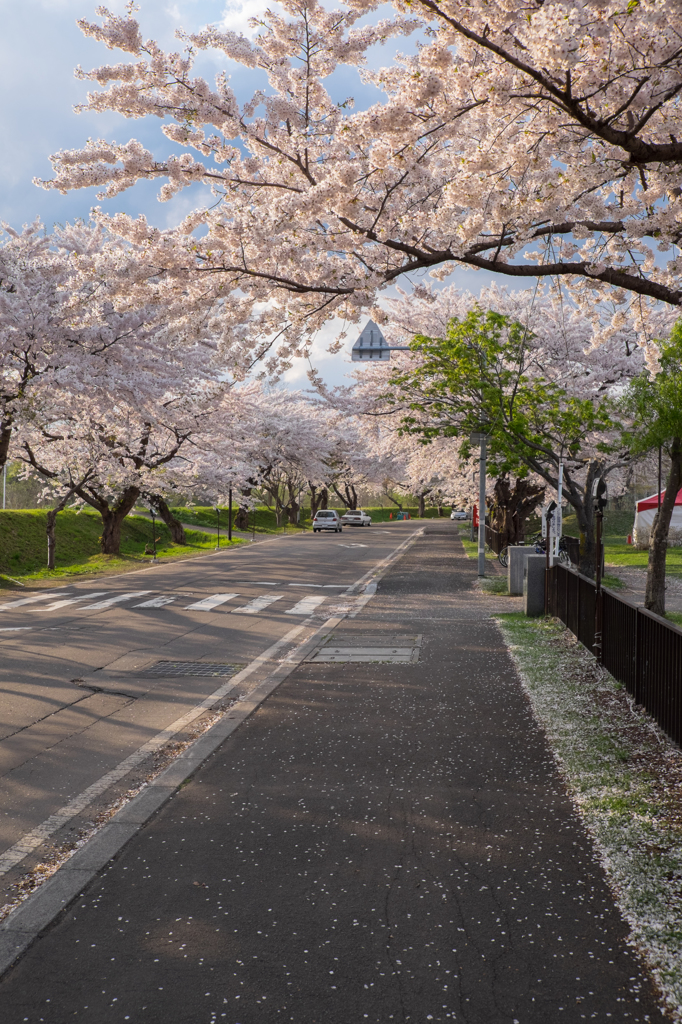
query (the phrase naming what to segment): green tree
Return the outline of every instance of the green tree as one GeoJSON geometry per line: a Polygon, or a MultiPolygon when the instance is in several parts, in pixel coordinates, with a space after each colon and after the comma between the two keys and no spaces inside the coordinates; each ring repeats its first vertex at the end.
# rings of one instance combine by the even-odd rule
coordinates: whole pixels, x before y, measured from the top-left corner
{"type": "Polygon", "coordinates": [[[682,321],[678,321],[668,341],[661,343],[660,372],[654,375],[644,372],[633,379],[624,395],[621,405],[622,409],[632,419],[628,429],[623,432],[623,439],[634,456],[646,453],[661,447],[671,461],[664,497],[656,514],[650,535],[645,607],[659,615],[665,615],[665,578],[667,545],[670,525],[676,497],[682,485],[682,321]]]}
{"type": "Polygon", "coordinates": [[[410,347],[421,356],[416,366],[394,372],[384,399],[395,407],[404,409],[403,430],[425,437],[448,436],[463,438],[462,455],[467,458],[469,433],[483,429],[488,435],[489,473],[499,477],[511,472],[522,478],[533,472],[554,488],[558,485],[559,462],[564,466],[563,495],[576,513],[580,534],[580,570],[593,576],[595,561],[594,517],[591,497],[593,482],[625,464],[628,455],[619,453],[614,442],[619,440],[613,417],[613,405],[604,384],[577,363],[571,389],[565,385],[566,374],[553,374],[551,360],[544,360],[532,335],[521,324],[500,313],[475,307],[465,318],[451,320],[445,339],[416,335],[410,347]]]}

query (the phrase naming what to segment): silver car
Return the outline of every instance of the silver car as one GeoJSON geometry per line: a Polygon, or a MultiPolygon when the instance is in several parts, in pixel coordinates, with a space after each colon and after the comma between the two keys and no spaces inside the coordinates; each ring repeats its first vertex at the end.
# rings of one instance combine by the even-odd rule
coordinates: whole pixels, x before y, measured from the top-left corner
{"type": "Polygon", "coordinates": [[[367,513],[360,509],[348,510],[341,516],[341,522],[346,525],[366,526],[370,526],[372,521],[371,518],[367,513]]]}
{"type": "Polygon", "coordinates": [[[464,510],[455,510],[453,509],[450,516],[451,520],[467,520],[467,512],[464,510]]]}
{"type": "Polygon", "coordinates": [[[324,509],[317,512],[313,521],[313,532],[319,532],[323,530],[332,530],[339,533],[342,532],[342,523],[340,515],[336,510],[324,509]]]}

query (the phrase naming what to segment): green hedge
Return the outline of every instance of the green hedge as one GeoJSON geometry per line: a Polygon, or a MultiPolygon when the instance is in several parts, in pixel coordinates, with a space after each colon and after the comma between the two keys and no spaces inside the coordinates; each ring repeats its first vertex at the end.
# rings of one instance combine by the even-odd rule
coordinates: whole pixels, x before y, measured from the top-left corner
{"type": "MultiPolygon", "coordinates": [[[[195,507],[175,507],[170,510],[181,522],[192,525],[217,527],[218,519],[215,509],[211,507],[193,506],[195,507]]],[[[261,506],[255,510],[256,532],[274,532],[283,528],[277,527],[275,511],[261,506]]],[[[373,522],[388,522],[395,519],[399,509],[393,508],[365,507],[365,511],[372,517],[373,522]]],[[[311,508],[302,508],[301,513],[301,526],[309,526],[311,521],[311,508]]],[[[220,528],[227,530],[228,518],[228,509],[220,506],[220,528]]],[[[418,518],[418,508],[414,506],[406,506],[403,510],[409,512],[412,518],[418,518]]],[[[427,508],[425,518],[438,518],[437,508],[427,508]]],[[[253,511],[249,515],[249,529],[253,521],[253,511]]],[[[238,510],[233,506],[233,522],[238,510]]],[[[449,508],[445,513],[444,518],[449,518],[449,508]]]]}

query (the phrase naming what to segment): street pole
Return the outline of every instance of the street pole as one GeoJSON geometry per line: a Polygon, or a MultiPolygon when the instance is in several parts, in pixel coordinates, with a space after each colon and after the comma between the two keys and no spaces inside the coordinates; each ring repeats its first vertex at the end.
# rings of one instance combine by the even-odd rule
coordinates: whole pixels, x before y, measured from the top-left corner
{"type": "Polygon", "coordinates": [[[487,437],[481,432],[480,437],[479,480],[479,521],[478,544],[478,577],[485,577],[485,503],[486,479],[487,437]]]}
{"type": "Polygon", "coordinates": [[[155,512],[152,506],[150,506],[150,512],[152,520],[152,530],[153,552],[153,561],[155,562],[157,559],[156,547],[155,526],[155,512]]]}
{"type": "Polygon", "coordinates": [[[228,542],[232,542],[232,488],[229,488],[228,495],[228,542]]]}
{"type": "Polygon", "coordinates": [[[217,527],[218,531],[217,536],[217,543],[216,550],[220,550],[220,508],[216,505],[215,510],[217,514],[217,527]]]}
{"type": "Polygon", "coordinates": [[[597,662],[601,664],[603,657],[603,602],[602,579],[602,536],[603,512],[607,502],[607,490],[605,482],[601,477],[594,481],[593,489],[594,511],[596,515],[596,553],[595,592],[595,609],[594,652],[597,662]]]}
{"type": "Polygon", "coordinates": [[[545,544],[546,550],[546,568],[544,594],[544,614],[546,618],[549,613],[549,581],[550,559],[551,526],[553,514],[548,508],[545,516],[546,522],[546,540],[545,544]]]}
{"type": "Polygon", "coordinates": [[[603,510],[599,507],[596,513],[596,555],[597,559],[596,570],[595,609],[595,628],[594,651],[595,656],[598,663],[602,663],[602,557],[602,532],[603,510]]]}
{"type": "Polygon", "coordinates": [[[560,545],[562,530],[562,502],[563,480],[563,462],[559,462],[559,466],[557,496],[557,504],[555,538],[555,546],[554,555],[558,557],[560,550],[560,545]]]}

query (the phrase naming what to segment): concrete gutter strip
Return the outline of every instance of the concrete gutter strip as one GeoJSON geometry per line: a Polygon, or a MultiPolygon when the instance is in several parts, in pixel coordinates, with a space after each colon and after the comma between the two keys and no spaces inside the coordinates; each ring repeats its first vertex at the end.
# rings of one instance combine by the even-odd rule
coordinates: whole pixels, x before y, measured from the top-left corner
{"type": "MultiPolygon", "coordinates": [[[[213,726],[193,742],[172,764],[113,816],[111,820],[78,850],[45,882],[0,924],[0,975],[4,974],[32,943],[78,895],[139,830],[173,795],[221,745],[306,658],[319,643],[320,637],[334,628],[349,614],[353,618],[377,591],[377,582],[422,534],[421,530],[415,532],[392,553],[347,590],[345,594],[352,595],[371,577],[353,611],[343,612],[326,620],[307,640],[292,651],[245,699],[238,702],[213,726]]],[[[272,647],[229,681],[233,685],[264,662],[274,652],[272,647]]],[[[281,640],[273,648],[283,645],[281,640]]]]}

